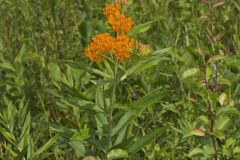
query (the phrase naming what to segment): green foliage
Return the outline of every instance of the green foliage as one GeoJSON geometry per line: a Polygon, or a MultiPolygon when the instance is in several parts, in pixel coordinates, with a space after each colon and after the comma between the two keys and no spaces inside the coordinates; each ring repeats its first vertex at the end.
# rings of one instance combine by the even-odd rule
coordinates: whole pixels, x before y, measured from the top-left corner
{"type": "Polygon", "coordinates": [[[106,57],[102,63],[89,63],[83,53],[92,36],[109,30],[102,13],[105,4],[114,0],[43,0],[39,1],[29,0],[0,0],[0,159],[6,160],[11,159],[18,160],[61,159],[89,159],[93,160],[108,159],[177,159],[181,160],[190,159],[240,159],[240,132],[239,119],[240,81],[240,2],[236,0],[217,2],[213,0],[206,1],[186,0],[173,1],[165,0],[130,0],[125,12],[134,19],[134,27],[128,35],[132,36],[138,41],[149,45],[151,51],[148,55],[140,56],[137,49],[133,51],[132,58],[123,63],[115,62],[111,57],[106,57]]]}

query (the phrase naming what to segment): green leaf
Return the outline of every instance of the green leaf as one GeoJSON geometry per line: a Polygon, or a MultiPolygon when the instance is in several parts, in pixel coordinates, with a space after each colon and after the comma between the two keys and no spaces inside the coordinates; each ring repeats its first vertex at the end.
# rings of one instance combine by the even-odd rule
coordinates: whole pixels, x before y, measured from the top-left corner
{"type": "Polygon", "coordinates": [[[85,155],[85,151],[86,153],[84,145],[80,142],[78,141],[70,141],[72,142],[68,142],[70,146],[74,149],[76,153],[78,158],[79,158],[85,155]]]}
{"type": "Polygon", "coordinates": [[[135,36],[139,33],[145,32],[151,28],[152,24],[153,24],[158,21],[162,19],[158,19],[156,20],[151,21],[144,23],[140,24],[133,27],[130,33],[131,36],[135,36]]]}
{"type": "Polygon", "coordinates": [[[89,132],[89,128],[85,128],[81,129],[79,132],[75,132],[73,135],[70,139],[73,141],[81,141],[90,137],[89,132]]]}
{"type": "Polygon", "coordinates": [[[233,153],[236,154],[240,154],[240,147],[238,146],[234,148],[233,153]]]}
{"type": "Polygon", "coordinates": [[[194,148],[193,151],[192,149],[188,155],[189,158],[190,156],[190,158],[198,154],[202,154],[203,152],[204,151],[200,148],[194,148]]]}
{"type": "Polygon", "coordinates": [[[200,70],[197,68],[192,68],[185,70],[182,75],[182,79],[185,79],[196,75],[200,70]]]}
{"type": "Polygon", "coordinates": [[[165,53],[171,50],[173,48],[169,47],[171,48],[166,48],[153,51],[151,54],[152,55],[163,55],[163,53],[165,53]]]}
{"type": "Polygon", "coordinates": [[[230,106],[225,106],[227,107],[219,107],[217,110],[216,115],[231,115],[229,114],[234,115],[239,115],[240,113],[238,109],[234,107],[230,106]]]}
{"type": "Polygon", "coordinates": [[[228,57],[221,55],[217,55],[212,57],[208,60],[208,63],[213,63],[218,61],[223,60],[228,57]]]}
{"type": "Polygon", "coordinates": [[[88,140],[89,144],[90,144],[98,148],[104,152],[106,152],[108,143],[106,139],[102,138],[101,141],[97,140],[98,139],[91,137],[93,138],[89,138],[88,140]]]}
{"type": "Polygon", "coordinates": [[[118,145],[118,144],[122,143],[125,137],[126,131],[127,131],[127,127],[128,126],[124,127],[123,128],[119,133],[118,131],[118,135],[114,144],[114,145],[118,145]]]}
{"type": "Polygon", "coordinates": [[[144,109],[155,103],[160,101],[161,99],[169,94],[169,91],[159,88],[158,88],[147,95],[143,97],[138,100],[133,102],[134,103],[129,104],[129,108],[131,108],[131,110],[126,112],[120,119],[113,129],[111,135],[113,136],[118,132],[124,127],[131,123],[131,122],[141,114],[144,109]]]}
{"type": "Polygon", "coordinates": [[[133,101],[135,102],[129,104],[130,108],[132,108],[132,109],[137,111],[138,113],[142,111],[147,107],[153,104],[158,102],[162,99],[170,94],[170,91],[167,90],[161,87],[160,87],[156,89],[152,91],[152,92],[136,101],[133,101]]]}
{"type": "Polygon", "coordinates": [[[37,159],[39,155],[43,154],[46,150],[52,146],[58,139],[59,138],[57,135],[53,137],[49,140],[41,147],[32,155],[30,159],[37,159]]]}
{"type": "Polygon", "coordinates": [[[104,109],[105,104],[104,103],[104,97],[103,92],[101,87],[96,87],[96,92],[95,101],[96,105],[100,107],[102,109],[104,109]]]}
{"type": "Polygon", "coordinates": [[[136,116],[137,113],[134,111],[128,111],[128,112],[124,114],[118,122],[116,126],[112,129],[112,136],[113,136],[117,133],[125,126],[129,124],[132,118],[136,116]]]}
{"type": "Polygon", "coordinates": [[[89,101],[93,101],[94,100],[90,98],[85,95],[75,88],[70,86],[66,84],[61,82],[62,85],[61,85],[63,88],[64,89],[73,96],[76,97],[78,97],[83,100],[89,101]]]}
{"type": "MultiPolygon", "coordinates": [[[[149,68],[153,66],[158,64],[160,61],[164,60],[168,60],[170,59],[165,57],[161,57],[154,55],[156,56],[149,56],[142,59],[141,59],[131,66],[127,71],[121,78],[121,81],[125,79],[129,76],[135,74],[136,74],[149,68]]],[[[167,50],[164,51],[167,52],[167,50]]]]}
{"type": "Polygon", "coordinates": [[[30,112],[28,112],[28,113],[24,122],[24,123],[20,137],[20,141],[18,145],[18,146],[21,152],[22,151],[24,147],[28,145],[29,136],[31,135],[29,135],[30,129],[30,125],[31,119],[30,112]]]}
{"type": "Polygon", "coordinates": [[[63,60],[63,62],[73,68],[86,71],[86,72],[98,75],[102,77],[108,78],[109,79],[113,79],[113,77],[112,76],[105,73],[97,69],[93,68],[90,67],[90,64],[87,64],[83,62],[76,62],[69,60],[63,60]]]}
{"type": "Polygon", "coordinates": [[[110,151],[107,155],[107,157],[109,160],[123,158],[128,158],[129,156],[127,152],[128,151],[126,151],[122,149],[114,149],[110,151]]]}
{"type": "Polygon", "coordinates": [[[11,63],[8,62],[4,60],[3,62],[0,62],[0,68],[8,69],[12,71],[16,71],[15,70],[11,63]]]}
{"type": "MultiPolygon", "coordinates": [[[[82,159],[84,160],[97,160],[95,157],[91,156],[87,156],[82,159]]],[[[98,160],[99,160],[99,159],[98,158],[98,160]]]]}
{"type": "Polygon", "coordinates": [[[16,152],[14,151],[9,147],[5,144],[3,143],[2,145],[6,151],[10,153],[13,157],[17,157],[18,156],[16,152]]]}
{"type": "Polygon", "coordinates": [[[220,116],[216,121],[216,126],[215,124],[216,129],[223,130],[225,130],[230,122],[232,120],[227,116],[220,116]]]}
{"type": "Polygon", "coordinates": [[[24,149],[16,156],[18,157],[15,157],[15,160],[21,160],[26,159],[24,157],[26,154],[28,149],[28,145],[26,145],[24,149]]]}
{"type": "Polygon", "coordinates": [[[55,81],[60,81],[61,79],[61,71],[58,65],[59,64],[57,64],[53,62],[52,62],[48,64],[48,68],[51,78],[55,81]]]}
{"type": "Polygon", "coordinates": [[[20,54],[22,58],[24,55],[24,53],[25,55],[27,51],[26,48],[26,44],[24,43],[21,48],[20,50],[20,54]]]}
{"type": "Polygon", "coordinates": [[[214,136],[221,140],[224,140],[225,139],[225,135],[223,131],[219,129],[215,129],[213,135],[214,133],[214,136]]]}
{"type": "Polygon", "coordinates": [[[128,148],[128,153],[129,151],[132,155],[133,154],[145,147],[146,145],[150,143],[155,139],[159,137],[161,132],[163,132],[163,130],[161,129],[157,129],[155,130],[150,133],[149,133],[143,137],[139,139],[128,148]]]}
{"type": "Polygon", "coordinates": [[[236,140],[232,138],[228,138],[226,141],[225,145],[224,146],[228,148],[229,147],[233,145],[236,141],[236,140]]]}
{"type": "Polygon", "coordinates": [[[225,101],[227,100],[228,96],[227,94],[223,92],[224,93],[221,93],[218,99],[219,104],[222,106],[223,106],[225,101]]]}
{"type": "MultiPolygon", "coordinates": [[[[114,73],[112,68],[111,67],[111,66],[108,61],[104,59],[104,61],[103,62],[105,67],[108,74],[110,74],[111,77],[114,77],[114,73]]],[[[109,59],[111,59],[110,57],[109,59]]]]}
{"type": "Polygon", "coordinates": [[[212,68],[208,67],[206,69],[206,79],[209,80],[210,76],[213,75],[213,71],[212,68]]]}
{"type": "Polygon", "coordinates": [[[202,115],[198,117],[198,120],[200,120],[202,124],[203,121],[204,124],[208,124],[209,120],[208,122],[208,117],[204,115],[202,115]]]}
{"type": "Polygon", "coordinates": [[[205,136],[205,132],[201,129],[197,128],[191,131],[193,132],[191,132],[193,135],[202,137],[205,136]]]}
{"type": "Polygon", "coordinates": [[[40,55],[42,54],[34,53],[31,53],[27,54],[24,58],[25,61],[33,61],[39,63],[39,66],[40,64],[43,69],[45,66],[45,61],[44,56],[40,55]]]}
{"type": "Polygon", "coordinates": [[[16,142],[14,135],[9,131],[4,130],[6,129],[0,128],[0,135],[1,135],[8,141],[12,144],[15,144],[15,140],[16,142]]]}
{"type": "Polygon", "coordinates": [[[211,156],[215,153],[214,148],[212,144],[205,144],[203,147],[203,154],[205,159],[210,159],[211,156]]]}
{"type": "Polygon", "coordinates": [[[59,125],[50,123],[46,123],[43,125],[48,126],[49,126],[49,129],[59,135],[65,138],[70,139],[77,130],[76,129],[72,129],[59,125]]]}

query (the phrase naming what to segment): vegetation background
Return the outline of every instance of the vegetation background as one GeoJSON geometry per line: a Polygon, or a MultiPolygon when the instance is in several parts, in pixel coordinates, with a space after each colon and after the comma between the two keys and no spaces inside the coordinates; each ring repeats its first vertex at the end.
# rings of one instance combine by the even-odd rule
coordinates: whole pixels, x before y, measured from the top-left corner
{"type": "Polygon", "coordinates": [[[133,18],[135,27],[131,35],[138,41],[148,45],[151,51],[147,56],[142,57],[135,54],[127,64],[116,66],[123,69],[117,76],[113,70],[115,64],[109,59],[102,64],[90,63],[83,53],[94,34],[106,32],[109,28],[103,15],[103,9],[110,0],[0,0],[0,159],[6,160],[11,159],[18,160],[29,159],[34,160],[47,159],[68,160],[83,159],[87,160],[102,159],[174,159],[178,160],[195,159],[205,159],[236,160],[240,159],[240,59],[240,0],[129,0],[125,13],[133,18]],[[104,105],[110,101],[112,82],[117,79],[118,83],[114,105],[105,110],[104,105]]]}

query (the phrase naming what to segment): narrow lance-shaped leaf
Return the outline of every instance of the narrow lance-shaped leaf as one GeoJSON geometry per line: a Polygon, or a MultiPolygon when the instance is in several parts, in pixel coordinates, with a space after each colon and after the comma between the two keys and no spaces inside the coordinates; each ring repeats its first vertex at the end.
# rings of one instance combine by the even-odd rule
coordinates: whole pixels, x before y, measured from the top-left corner
{"type": "Polygon", "coordinates": [[[53,137],[49,140],[40,148],[34,153],[30,159],[37,159],[39,155],[43,153],[49,148],[57,141],[59,137],[57,135],[53,137]]]}
{"type": "Polygon", "coordinates": [[[193,76],[197,74],[200,70],[197,68],[191,68],[186,70],[185,70],[182,75],[182,79],[185,79],[193,76]]]}
{"type": "Polygon", "coordinates": [[[89,73],[95,74],[100,76],[103,77],[110,79],[113,79],[113,77],[97,69],[93,68],[91,68],[89,64],[85,64],[84,62],[76,62],[68,60],[64,60],[63,62],[73,68],[83,70],[89,73]]]}
{"type": "Polygon", "coordinates": [[[161,132],[163,132],[163,130],[161,129],[157,129],[149,133],[143,137],[139,139],[128,148],[128,152],[132,153],[133,154],[145,147],[146,145],[152,142],[152,141],[160,136],[161,132]]]}
{"type": "Polygon", "coordinates": [[[133,27],[131,32],[130,33],[131,36],[136,36],[136,34],[144,32],[150,29],[152,25],[153,24],[161,19],[157,19],[152,21],[151,21],[140,24],[133,27]]]}
{"type": "Polygon", "coordinates": [[[189,152],[188,157],[192,157],[198,154],[202,154],[203,152],[204,151],[200,148],[195,148],[189,152]]]}
{"type": "Polygon", "coordinates": [[[114,159],[127,158],[129,157],[127,151],[126,151],[122,149],[115,149],[111,150],[107,155],[107,158],[110,160],[114,159]]]}
{"type": "Polygon", "coordinates": [[[63,83],[61,83],[63,88],[69,92],[67,93],[69,93],[73,96],[81,98],[83,100],[89,101],[93,101],[94,100],[84,95],[83,93],[79,92],[79,90],[75,89],[75,88],[63,83]]]}
{"type": "MultiPolygon", "coordinates": [[[[153,66],[158,64],[161,61],[165,60],[169,60],[169,58],[165,57],[157,56],[158,53],[156,51],[156,55],[154,55],[146,57],[145,58],[140,60],[131,66],[127,71],[121,78],[121,80],[123,80],[127,78],[127,77],[131,75],[136,74],[149,68],[153,66]]],[[[167,50],[163,51],[165,52],[161,52],[163,53],[169,51],[167,50]]]]}
{"type": "Polygon", "coordinates": [[[129,124],[137,117],[138,117],[145,108],[157,102],[158,102],[164,97],[169,94],[169,91],[160,88],[155,90],[154,91],[142,98],[130,104],[129,105],[132,110],[130,111],[129,111],[122,116],[116,125],[113,129],[112,132],[112,136],[113,136],[120,131],[123,127],[128,125],[129,124]]]}
{"type": "Polygon", "coordinates": [[[20,150],[21,151],[22,151],[24,147],[28,145],[28,139],[30,135],[29,136],[30,129],[30,125],[31,119],[30,112],[29,112],[26,117],[24,123],[22,130],[21,136],[20,137],[20,141],[18,145],[18,146],[20,150]]]}
{"type": "Polygon", "coordinates": [[[19,153],[15,159],[16,160],[23,160],[25,155],[26,155],[28,148],[28,146],[29,145],[25,146],[25,148],[19,153]]]}

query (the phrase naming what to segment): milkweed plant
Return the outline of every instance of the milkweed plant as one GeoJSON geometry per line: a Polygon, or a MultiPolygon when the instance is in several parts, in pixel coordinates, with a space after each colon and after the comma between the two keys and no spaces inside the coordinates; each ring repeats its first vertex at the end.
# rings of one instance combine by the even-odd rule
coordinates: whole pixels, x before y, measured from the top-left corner
{"type": "Polygon", "coordinates": [[[113,160],[117,159],[130,160],[240,160],[240,155],[240,54],[240,5],[239,0],[129,0],[43,0],[39,1],[27,0],[0,0],[0,159],[7,160],[113,160]]]}

